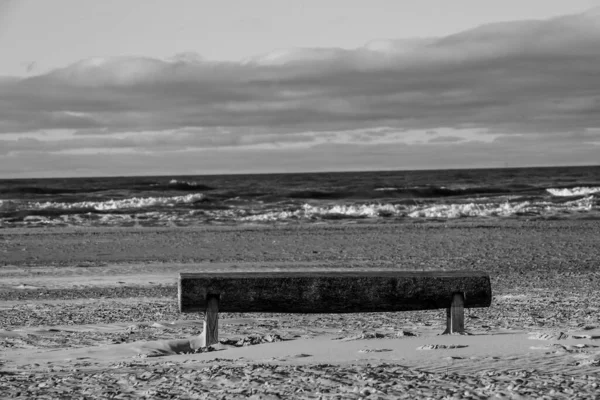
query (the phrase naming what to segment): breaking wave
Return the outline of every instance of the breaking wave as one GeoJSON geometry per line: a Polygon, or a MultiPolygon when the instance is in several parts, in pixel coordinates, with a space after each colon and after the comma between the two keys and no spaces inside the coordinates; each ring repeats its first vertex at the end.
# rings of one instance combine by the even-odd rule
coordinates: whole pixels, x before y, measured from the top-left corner
{"type": "Polygon", "coordinates": [[[165,197],[158,197],[138,198],[136,197],[118,200],[98,201],[89,201],[69,203],[61,202],[37,202],[29,204],[29,208],[41,210],[48,209],[64,210],[77,209],[90,209],[99,211],[148,208],[160,206],[172,206],[178,204],[189,204],[204,200],[204,195],[198,193],[181,196],[165,197]]]}
{"type": "Polygon", "coordinates": [[[210,190],[213,189],[206,185],[191,181],[179,181],[173,178],[168,184],[168,188],[174,190],[187,191],[210,190]]]}
{"type": "Polygon", "coordinates": [[[305,204],[298,210],[273,211],[242,217],[241,221],[260,221],[264,222],[273,221],[280,221],[292,219],[312,219],[319,218],[323,219],[364,218],[370,218],[400,215],[401,211],[396,205],[388,204],[341,205],[337,205],[322,207],[305,204]]]}
{"type": "Polygon", "coordinates": [[[592,195],[590,194],[600,193],[600,187],[576,187],[572,188],[549,188],[545,190],[554,196],[560,197],[583,196],[592,195]]]}
{"type": "Polygon", "coordinates": [[[598,180],[599,167],[581,168],[417,171],[397,172],[371,172],[279,175],[183,176],[0,180],[0,227],[41,226],[189,226],[210,224],[327,223],[364,221],[385,223],[389,221],[438,220],[465,218],[549,218],[600,219],[600,184],[598,180]]]}
{"type": "Polygon", "coordinates": [[[386,204],[342,205],[322,206],[316,206],[305,204],[299,210],[273,211],[242,217],[241,220],[246,221],[266,222],[271,221],[281,221],[293,219],[343,219],[391,217],[424,218],[432,218],[451,219],[467,217],[506,217],[524,215],[539,215],[548,216],[563,213],[590,211],[594,208],[594,199],[591,195],[580,199],[561,203],[524,201],[520,202],[488,203],[477,203],[473,202],[463,203],[420,205],[386,204]]]}
{"type": "Polygon", "coordinates": [[[587,211],[591,211],[593,207],[593,199],[592,196],[564,203],[540,202],[532,202],[528,201],[511,203],[507,202],[503,203],[476,203],[454,204],[440,204],[422,208],[416,208],[409,212],[408,216],[412,218],[450,218],[473,217],[506,217],[526,215],[532,215],[549,216],[564,213],[569,213],[587,211]]]}
{"type": "Polygon", "coordinates": [[[0,226],[14,226],[22,224],[30,226],[67,225],[100,226],[168,226],[179,225],[184,226],[211,223],[277,223],[368,219],[373,221],[389,219],[442,219],[534,216],[547,217],[566,216],[593,211],[600,211],[597,199],[592,195],[568,201],[525,201],[481,202],[412,204],[401,203],[341,204],[317,205],[307,203],[295,206],[283,206],[267,205],[263,208],[253,206],[246,208],[211,205],[207,208],[205,203],[197,203],[204,199],[201,194],[163,198],[137,198],[104,202],[56,203],[41,203],[35,211],[22,210],[7,212],[0,212],[0,226]]]}
{"type": "Polygon", "coordinates": [[[449,188],[450,187],[432,185],[428,186],[396,187],[392,186],[376,187],[371,189],[359,188],[355,189],[343,188],[336,190],[308,189],[292,191],[285,196],[292,199],[335,200],[348,199],[361,199],[365,200],[369,199],[388,198],[408,198],[429,199],[453,197],[461,197],[491,195],[509,195],[517,193],[520,194],[527,192],[537,193],[543,190],[529,185],[497,187],[488,186],[449,188]]]}

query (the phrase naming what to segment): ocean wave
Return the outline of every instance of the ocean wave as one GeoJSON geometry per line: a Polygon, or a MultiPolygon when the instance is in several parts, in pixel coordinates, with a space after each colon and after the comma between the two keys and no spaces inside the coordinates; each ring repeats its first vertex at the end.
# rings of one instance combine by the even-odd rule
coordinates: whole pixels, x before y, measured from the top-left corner
{"type": "Polygon", "coordinates": [[[214,188],[196,182],[190,181],[179,181],[173,178],[167,185],[168,188],[173,190],[188,191],[207,190],[211,190],[214,188]]]}
{"type": "Polygon", "coordinates": [[[561,197],[582,196],[586,196],[591,194],[600,193],[600,187],[575,187],[571,188],[549,188],[545,190],[554,196],[561,197]]]}
{"type": "Polygon", "coordinates": [[[348,198],[352,197],[353,193],[346,190],[342,191],[335,191],[313,190],[300,190],[298,191],[294,191],[288,194],[288,197],[294,199],[304,199],[327,200],[332,200],[348,198]]]}
{"type": "Polygon", "coordinates": [[[21,202],[13,200],[0,200],[0,211],[10,210],[14,210],[18,208],[21,202]]]}
{"type": "Polygon", "coordinates": [[[127,209],[136,209],[163,206],[173,206],[177,204],[189,204],[204,200],[204,194],[198,193],[181,196],[165,197],[154,197],[140,198],[136,197],[118,200],[98,201],[90,201],[69,203],[61,202],[36,202],[30,203],[28,208],[41,210],[48,209],[68,210],[77,209],[90,209],[99,211],[127,209]]]}
{"type": "Polygon", "coordinates": [[[300,209],[295,210],[272,211],[241,217],[241,221],[260,221],[264,222],[273,221],[279,221],[293,219],[312,219],[316,218],[329,219],[356,218],[372,218],[399,215],[402,211],[402,206],[389,204],[340,205],[326,206],[315,206],[308,204],[304,204],[300,209]]]}
{"type": "Polygon", "coordinates": [[[538,192],[540,189],[528,186],[522,187],[494,187],[490,186],[455,188],[450,188],[443,186],[423,186],[403,187],[385,186],[371,189],[358,189],[354,190],[346,188],[336,190],[308,189],[292,191],[287,194],[287,198],[298,199],[329,200],[356,199],[376,199],[384,197],[387,198],[407,198],[430,199],[452,197],[474,196],[487,195],[507,195],[529,191],[538,192]]]}
{"type": "Polygon", "coordinates": [[[202,194],[192,194],[185,196],[118,200],[105,202],[55,203],[41,203],[36,210],[0,210],[0,227],[25,225],[30,226],[153,226],[198,225],[216,223],[238,223],[309,222],[347,219],[352,220],[368,219],[375,221],[387,219],[441,219],[537,216],[545,217],[566,216],[593,211],[600,211],[598,199],[593,196],[562,200],[518,200],[498,202],[488,201],[470,201],[446,203],[412,203],[398,202],[394,203],[332,204],[324,205],[307,203],[295,205],[270,205],[242,207],[223,207],[218,205],[207,207],[187,206],[203,199],[202,194]],[[177,207],[177,203],[186,205],[177,207]]]}
{"type": "Polygon", "coordinates": [[[395,192],[415,197],[426,198],[461,196],[497,195],[508,194],[534,189],[534,188],[527,186],[518,188],[505,186],[504,187],[484,186],[452,188],[444,186],[415,186],[417,187],[401,188],[378,188],[377,190],[388,192],[395,192]]]}
{"type": "Polygon", "coordinates": [[[563,213],[590,211],[594,208],[594,199],[591,195],[580,199],[561,203],[555,203],[543,201],[535,202],[530,201],[495,203],[475,203],[477,202],[426,205],[382,204],[344,205],[318,206],[304,204],[299,210],[272,211],[241,217],[240,220],[260,222],[281,221],[295,219],[338,219],[396,217],[453,219],[467,217],[507,217],[523,215],[552,215],[563,213]]]}
{"type": "Polygon", "coordinates": [[[594,202],[592,196],[580,199],[563,203],[554,203],[542,201],[538,202],[525,201],[512,203],[508,202],[500,203],[475,203],[453,204],[440,204],[422,208],[414,207],[406,216],[413,218],[443,218],[452,219],[466,217],[507,217],[523,215],[543,215],[547,216],[562,213],[568,213],[586,211],[592,211],[594,202]]]}
{"type": "Polygon", "coordinates": [[[363,218],[370,218],[399,215],[402,213],[402,206],[390,204],[374,204],[352,205],[336,205],[329,207],[320,207],[307,204],[303,206],[303,212],[309,217],[319,216],[322,217],[340,217],[363,218]]]}

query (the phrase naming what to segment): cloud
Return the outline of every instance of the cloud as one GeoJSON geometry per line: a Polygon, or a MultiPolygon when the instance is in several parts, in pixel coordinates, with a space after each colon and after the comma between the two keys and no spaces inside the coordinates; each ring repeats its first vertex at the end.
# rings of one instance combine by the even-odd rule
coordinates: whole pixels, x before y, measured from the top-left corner
{"type": "Polygon", "coordinates": [[[462,128],[480,128],[511,133],[572,130],[600,126],[600,69],[600,16],[590,13],[546,20],[490,24],[443,38],[418,40],[376,41],[354,50],[332,49],[295,49],[277,52],[238,63],[209,62],[188,54],[165,60],[136,57],[85,60],[40,76],[0,84],[0,132],[27,132],[44,129],[76,129],[81,131],[106,128],[108,132],[144,131],[201,127],[260,128],[269,132],[299,132],[307,130],[343,130],[352,127],[389,126],[408,129],[462,128]]]}
{"type": "Polygon", "coordinates": [[[304,133],[282,135],[268,134],[259,134],[245,135],[212,129],[208,130],[196,129],[185,129],[176,131],[140,132],[112,135],[103,135],[101,131],[95,131],[95,135],[88,135],[80,136],[70,133],[64,134],[62,138],[48,140],[47,136],[51,134],[5,139],[0,138],[0,155],[13,153],[36,152],[45,152],[64,153],[81,152],[91,149],[97,151],[111,152],[128,150],[130,152],[158,152],[182,150],[190,148],[248,147],[275,146],[313,143],[316,139],[315,135],[304,133]]]}
{"type": "Polygon", "coordinates": [[[454,143],[462,141],[466,140],[465,139],[461,137],[455,136],[439,136],[432,138],[427,141],[429,143],[454,143]]]}
{"type": "MultiPolygon", "coordinates": [[[[14,161],[14,154],[44,152],[66,153],[83,150],[159,152],[207,148],[252,148],[313,146],[356,144],[370,150],[393,143],[413,148],[443,146],[455,141],[453,148],[468,150],[474,134],[490,136],[485,148],[507,151],[526,139],[576,147],[584,143],[599,143],[593,129],[600,129],[600,12],[595,11],[545,20],[494,23],[441,38],[377,40],[355,49],[309,48],[283,50],[237,62],[214,62],[186,52],[164,60],[140,57],[90,58],[36,77],[0,78],[0,153],[14,161]],[[68,131],[70,137],[51,141],[41,132],[68,131]],[[453,134],[463,129],[468,135],[453,134]]],[[[528,149],[535,151],[532,143],[527,142],[528,149]]]]}
{"type": "Polygon", "coordinates": [[[166,150],[160,152],[122,153],[107,154],[103,153],[77,154],[34,151],[0,157],[0,169],[5,175],[14,177],[129,175],[162,175],[277,172],[281,173],[303,171],[310,172],[344,170],[357,171],[362,170],[471,168],[475,166],[502,167],[507,165],[511,167],[565,165],[565,160],[571,157],[570,165],[587,165],[597,163],[599,147],[581,143],[568,146],[559,141],[541,140],[535,135],[522,135],[516,141],[508,140],[491,143],[469,141],[459,145],[437,144],[371,144],[355,143],[351,144],[323,143],[315,145],[308,152],[301,148],[266,149],[262,148],[217,147],[208,149],[166,150]]]}

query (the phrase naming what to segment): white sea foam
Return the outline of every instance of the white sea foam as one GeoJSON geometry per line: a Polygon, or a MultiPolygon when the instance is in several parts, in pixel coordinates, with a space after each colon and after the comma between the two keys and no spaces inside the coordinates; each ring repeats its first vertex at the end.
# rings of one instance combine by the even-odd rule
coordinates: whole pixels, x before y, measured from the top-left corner
{"type": "Polygon", "coordinates": [[[91,201],[71,203],[57,202],[40,202],[30,203],[30,208],[35,209],[84,209],[88,208],[100,211],[124,209],[136,209],[157,206],[173,206],[177,204],[187,204],[196,202],[204,198],[203,194],[197,193],[181,196],[165,197],[131,198],[119,200],[112,200],[95,202],[91,201]]]}
{"type": "Polygon", "coordinates": [[[553,215],[566,212],[573,212],[590,211],[593,207],[593,197],[589,196],[584,198],[576,200],[558,204],[547,202],[528,202],[530,201],[510,203],[509,202],[501,203],[475,203],[453,204],[439,204],[425,207],[411,206],[412,210],[407,215],[412,218],[449,218],[472,217],[507,217],[522,214],[547,215],[553,215]]]}
{"type": "MultiPolygon", "coordinates": [[[[298,211],[280,211],[282,212],[273,211],[245,216],[238,219],[245,222],[249,221],[258,222],[268,222],[288,220],[302,218],[302,213],[299,209],[298,211]]],[[[222,218],[216,218],[219,219],[224,219],[222,218]]]]}
{"type": "Polygon", "coordinates": [[[191,186],[200,186],[200,184],[196,182],[190,181],[179,181],[175,179],[171,179],[173,180],[169,181],[169,185],[174,185],[181,184],[191,186]]]}
{"type": "Polygon", "coordinates": [[[562,202],[538,201],[522,201],[450,203],[405,204],[374,203],[368,204],[305,204],[296,209],[282,209],[272,208],[264,210],[249,208],[235,208],[211,210],[182,210],[175,207],[176,203],[189,203],[203,198],[200,194],[162,198],[133,199],[105,202],[84,202],[76,204],[54,203],[44,203],[44,208],[95,208],[99,210],[109,210],[104,214],[91,213],[67,214],[52,216],[27,216],[20,222],[5,218],[0,218],[0,227],[23,224],[29,226],[71,225],[76,226],[119,226],[123,225],[146,226],[170,226],[174,224],[193,225],[211,223],[260,222],[318,221],[324,219],[376,219],[389,217],[394,218],[427,219],[431,218],[450,219],[469,217],[507,217],[523,215],[537,215],[542,216],[565,215],[600,210],[597,199],[592,195],[562,202]],[[155,204],[173,206],[158,210],[140,210],[140,208],[155,204]],[[110,213],[110,209],[137,208],[134,213],[110,213]]]}
{"type": "Polygon", "coordinates": [[[476,203],[454,204],[441,204],[425,207],[413,206],[407,215],[412,218],[450,218],[473,217],[506,216],[510,216],[524,210],[529,204],[526,202],[525,203],[509,204],[511,203],[494,204],[476,203]]]}
{"type": "Polygon", "coordinates": [[[572,188],[549,188],[545,190],[554,196],[562,197],[579,196],[584,196],[596,193],[600,193],[600,187],[576,187],[572,188]]]}
{"type": "Polygon", "coordinates": [[[455,203],[449,204],[415,205],[374,204],[352,205],[315,206],[308,204],[304,204],[301,209],[294,211],[272,211],[241,217],[240,220],[261,222],[280,221],[294,219],[306,219],[339,217],[354,218],[401,217],[418,218],[439,218],[450,219],[466,217],[507,217],[524,214],[541,215],[551,215],[563,213],[589,211],[593,209],[594,201],[592,195],[584,198],[557,204],[549,202],[532,202],[526,201],[522,202],[486,203],[455,203]]]}
{"type": "Polygon", "coordinates": [[[1,200],[0,198],[0,210],[10,210],[15,209],[18,207],[19,203],[18,201],[10,200],[1,200]]]}
{"type": "Polygon", "coordinates": [[[293,211],[271,211],[259,214],[251,215],[240,218],[243,221],[277,221],[293,219],[309,219],[318,217],[376,218],[382,216],[394,216],[402,214],[402,207],[390,204],[374,204],[352,205],[316,206],[308,204],[304,204],[301,209],[293,211]]]}
{"type": "MultiPolygon", "coordinates": [[[[95,214],[91,213],[85,214],[66,214],[54,217],[38,216],[34,215],[23,218],[23,225],[34,226],[70,225],[73,226],[121,226],[125,224],[145,224],[163,226],[179,222],[191,222],[186,217],[178,214],[163,212],[146,212],[133,215],[127,214],[95,214]]],[[[3,226],[3,222],[0,218],[0,227],[3,226]]]]}

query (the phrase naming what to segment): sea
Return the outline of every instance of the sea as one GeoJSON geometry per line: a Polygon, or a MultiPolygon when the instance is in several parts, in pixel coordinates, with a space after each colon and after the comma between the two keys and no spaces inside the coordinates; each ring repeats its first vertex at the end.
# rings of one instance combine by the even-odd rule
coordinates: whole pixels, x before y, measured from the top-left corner
{"type": "Polygon", "coordinates": [[[567,167],[353,172],[171,176],[144,176],[0,180],[0,228],[31,227],[172,227],[222,225],[374,223],[494,219],[600,219],[600,166],[567,167]]]}

